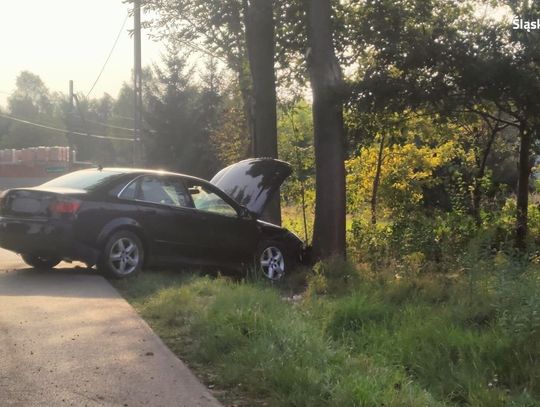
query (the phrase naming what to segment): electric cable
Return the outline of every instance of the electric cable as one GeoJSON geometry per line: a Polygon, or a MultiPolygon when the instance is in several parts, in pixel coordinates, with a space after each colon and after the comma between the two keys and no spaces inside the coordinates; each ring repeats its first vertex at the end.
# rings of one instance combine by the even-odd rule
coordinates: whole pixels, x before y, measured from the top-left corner
{"type": "Polygon", "coordinates": [[[90,94],[99,80],[114,50],[123,31],[125,25],[129,17],[129,13],[125,18],[119,31],[112,47],[98,75],[91,88],[86,95],[86,98],[88,98],[90,94]]]}
{"type": "Polygon", "coordinates": [[[9,115],[1,114],[0,112],[0,116],[20,123],[42,128],[53,131],[72,134],[75,135],[84,136],[101,139],[117,140],[124,141],[129,141],[133,142],[138,140],[134,138],[126,138],[110,136],[99,135],[88,133],[84,133],[48,126],[42,124],[36,123],[21,119],[9,115]]]}

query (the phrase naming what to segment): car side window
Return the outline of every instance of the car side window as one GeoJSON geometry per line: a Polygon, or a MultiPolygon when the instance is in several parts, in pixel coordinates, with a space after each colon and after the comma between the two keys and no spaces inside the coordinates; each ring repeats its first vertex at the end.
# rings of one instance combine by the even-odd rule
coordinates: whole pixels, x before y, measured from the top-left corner
{"type": "Polygon", "coordinates": [[[231,205],[221,198],[221,197],[204,186],[191,181],[192,182],[188,182],[188,189],[196,209],[209,212],[217,213],[222,215],[234,217],[238,216],[237,211],[231,205]]]}
{"type": "MultiPolygon", "coordinates": [[[[181,179],[174,179],[162,177],[150,176],[143,176],[133,183],[134,187],[133,192],[135,199],[142,201],[161,204],[176,207],[190,207],[191,203],[181,179]]],[[[131,193],[130,186],[124,190],[128,198],[131,193]]]]}
{"type": "Polygon", "coordinates": [[[138,182],[137,180],[133,181],[129,181],[131,182],[123,189],[118,197],[122,199],[134,200],[136,196],[136,194],[138,182]]]}

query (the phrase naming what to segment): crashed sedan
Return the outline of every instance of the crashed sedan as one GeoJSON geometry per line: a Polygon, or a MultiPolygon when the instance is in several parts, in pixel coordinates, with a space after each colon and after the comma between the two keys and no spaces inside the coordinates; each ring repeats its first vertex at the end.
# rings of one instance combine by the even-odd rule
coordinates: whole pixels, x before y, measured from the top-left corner
{"type": "Polygon", "coordinates": [[[224,168],[209,182],[196,177],[169,172],[140,169],[112,168],[99,168],[76,171],[54,179],[37,187],[9,189],[0,195],[0,247],[19,253],[27,264],[37,268],[52,268],[62,260],[83,262],[115,278],[130,277],[146,267],[175,263],[227,267],[257,267],[270,279],[281,279],[288,270],[301,260],[304,243],[290,231],[260,219],[265,207],[282,183],[291,173],[290,164],[274,159],[248,159],[224,168]]]}

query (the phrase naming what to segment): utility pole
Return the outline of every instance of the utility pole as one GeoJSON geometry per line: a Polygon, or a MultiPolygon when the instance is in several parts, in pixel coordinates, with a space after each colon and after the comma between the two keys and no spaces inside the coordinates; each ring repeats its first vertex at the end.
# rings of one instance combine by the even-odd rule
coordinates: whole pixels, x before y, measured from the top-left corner
{"type": "MultiPolygon", "coordinates": [[[[67,117],[67,128],[70,130],[72,129],[73,118],[74,108],[74,85],[73,80],[69,80],[69,111],[67,117]]],[[[72,135],[71,130],[66,135],[68,143],[69,152],[69,156],[68,160],[71,160],[71,153],[73,148],[72,141],[72,135]]]]}
{"type": "Polygon", "coordinates": [[[141,29],[140,6],[140,0],[134,0],[134,83],[134,136],[135,140],[133,143],[133,166],[139,165],[142,158],[142,145],[141,140],[142,130],[142,77],[141,54],[141,29]]]}
{"type": "Polygon", "coordinates": [[[74,89],[73,80],[69,80],[69,97],[70,113],[74,112],[73,111],[74,105],[73,95],[74,97],[74,89]]]}

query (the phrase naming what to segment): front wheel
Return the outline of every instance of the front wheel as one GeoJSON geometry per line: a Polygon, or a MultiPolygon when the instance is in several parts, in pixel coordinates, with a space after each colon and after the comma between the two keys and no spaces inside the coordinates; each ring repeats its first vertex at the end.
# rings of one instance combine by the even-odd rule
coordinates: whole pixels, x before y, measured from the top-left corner
{"type": "Polygon", "coordinates": [[[46,257],[38,256],[30,254],[22,254],[21,256],[24,262],[32,267],[42,270],[49,269],[53,268],[60,263],[61,259],[52,257],[46,257]]]}
{"type": "Polygon", "coordinates": [[[271,280],[281,280],[285,275],[286,271],[288,271],[288,266],[289,262],[286,257],[280,245],[274,242],[263,242],[259,247],[256,253],[255,259],[256,263],[265,277],[271,280]]]}
{"type": "Polygon", "coordinates": [[[138,273],[142,267],[144,259],[144,249],[140,240],[136,234],[126,230],[121,230],[111,235],[108,239],[103,249],[100,260],[98,264],[98,270],[114,278],[124,278],[138,273]]]}

